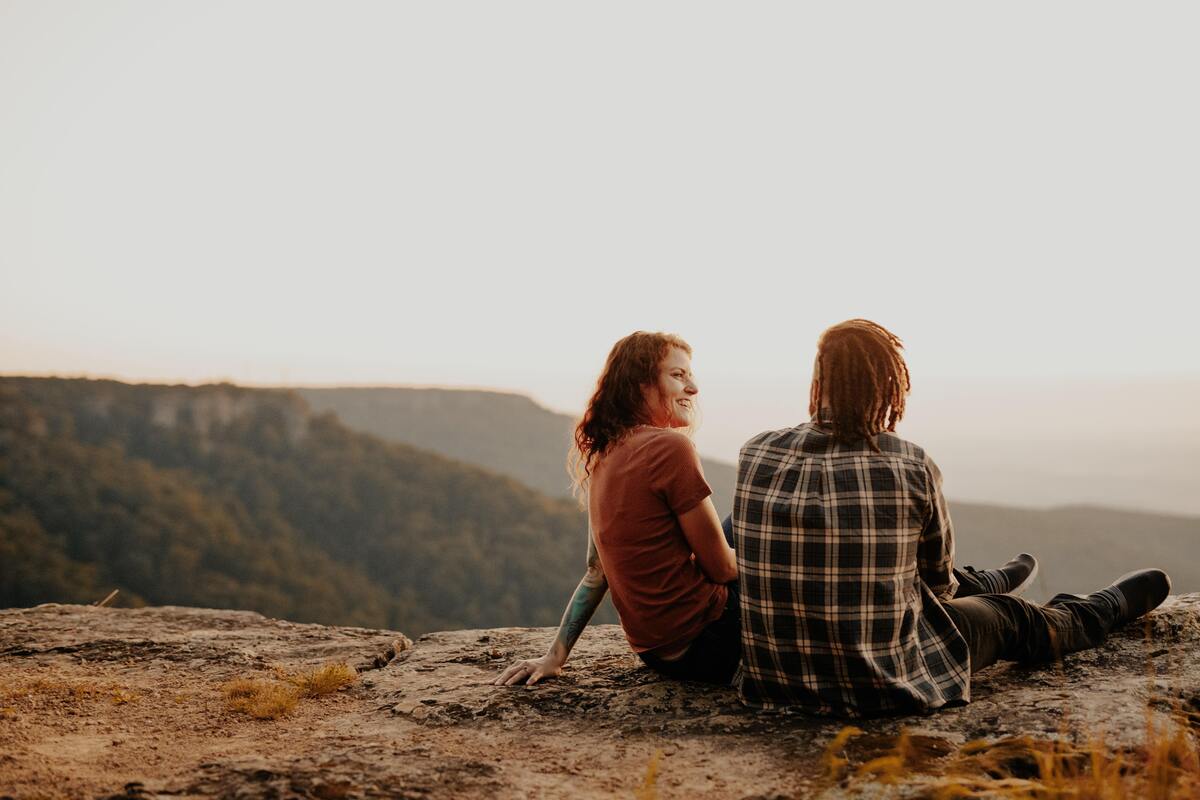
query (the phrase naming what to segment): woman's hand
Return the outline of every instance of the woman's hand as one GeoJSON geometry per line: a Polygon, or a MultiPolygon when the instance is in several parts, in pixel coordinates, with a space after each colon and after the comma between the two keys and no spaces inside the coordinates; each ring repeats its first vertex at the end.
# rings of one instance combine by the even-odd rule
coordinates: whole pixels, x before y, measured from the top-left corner
{"type": "Polygon", "coordinates": [[[553,643],[543,657],[515,662],[503,671],[493,684],[500,685],[535,684],[544,678],[559,676],[575,643],[607,592],[608,584],[604,574],[597,550],[589,529],[588,546],[588,568],[565,610],[553,643]]]}
{"type": "Polygon", "coordinates": [[[548,654],[540,658],[518,661],[508,667],[492,684],[497,685],[535,684],[543,678],[554,677],[561,673],[563,662],[555,659],[552,655],[548,654]]]}

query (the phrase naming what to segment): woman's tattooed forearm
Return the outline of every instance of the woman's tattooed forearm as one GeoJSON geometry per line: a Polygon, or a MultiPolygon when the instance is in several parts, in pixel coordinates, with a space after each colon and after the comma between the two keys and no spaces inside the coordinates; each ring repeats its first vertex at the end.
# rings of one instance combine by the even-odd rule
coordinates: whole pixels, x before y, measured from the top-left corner
{"type": "Polygon", "coordinates": [[[561,645],[568,654],[601,603],[607,591],[607,583],[601,576],[599,585],[589,585],[586,577],[578,586],[563,616],[556,638],[556,643],[561,645]]]}
{"type": "Polygon", "coordinates": [[[564,658],[571,650],[604,598],[608,587],[597,549],[591,536],[589,534],[587,561],[587,570],[571,599],[564,613],[555,641],[555,648],[562,648],[562,654],[564,658]]]}

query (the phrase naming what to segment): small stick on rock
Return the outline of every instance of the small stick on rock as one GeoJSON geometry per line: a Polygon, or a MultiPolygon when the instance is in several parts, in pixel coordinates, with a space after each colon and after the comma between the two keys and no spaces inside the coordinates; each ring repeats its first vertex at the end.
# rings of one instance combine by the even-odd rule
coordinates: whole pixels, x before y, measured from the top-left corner
{"type": "Polygon", "coordinates": [[[119,594],[119,589],[115,589],[108,594],[105,598],[94,603],[93,605],[97,607],[105,607],[119,594]]]}

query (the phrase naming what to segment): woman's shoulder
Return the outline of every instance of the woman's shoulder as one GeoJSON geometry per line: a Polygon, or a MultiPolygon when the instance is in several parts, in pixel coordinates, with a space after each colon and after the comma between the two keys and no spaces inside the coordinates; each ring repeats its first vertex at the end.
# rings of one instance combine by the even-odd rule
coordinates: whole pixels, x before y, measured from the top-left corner
{"type": "Polygon", "coordinates": [[[659,454],[663,456],[694,456],[696,449],[693,440],[685,433],[678,429],[652,427],[646,426],[636,431],[637,439],[634,445],[648,454],[659,454]]]}
{"type": "Polygon", "coordinates": [[[690,446],[692,442],[691,438],[680,429],[640,425],[631,432],[631,438],[639,439],[643,442],[651,442],[661,444],[673,444],[686,443],[690,446]]]}

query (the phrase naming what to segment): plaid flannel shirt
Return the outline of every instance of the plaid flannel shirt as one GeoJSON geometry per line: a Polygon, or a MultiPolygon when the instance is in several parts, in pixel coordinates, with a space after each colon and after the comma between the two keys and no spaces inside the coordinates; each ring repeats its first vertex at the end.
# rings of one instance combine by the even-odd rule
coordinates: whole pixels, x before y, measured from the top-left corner
{"type": "Polygon", "coordinates": [[[851,447],[836,442],[828,429],[807,422],[792,429],[762,433],[745,444],[740,453],[733,522],[740,583],[743,663],[736,681],[743,703],[760,708],[858,716],[932,710],[952,701],[969,701],[969,656],[967,644],[938,601],[954,594],[952,527],[941,489],[941,472],[920,448],[888,432],[875,438],[880,454],[864,442],[851,447]]]}

